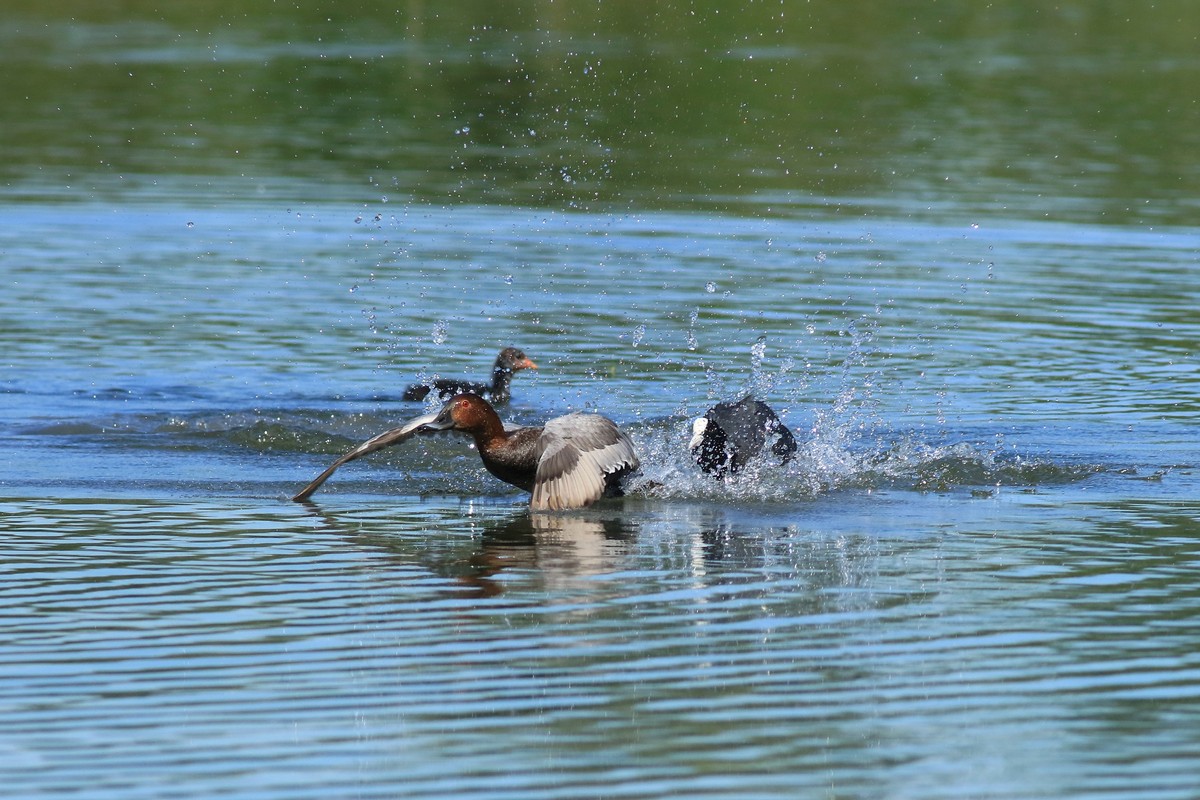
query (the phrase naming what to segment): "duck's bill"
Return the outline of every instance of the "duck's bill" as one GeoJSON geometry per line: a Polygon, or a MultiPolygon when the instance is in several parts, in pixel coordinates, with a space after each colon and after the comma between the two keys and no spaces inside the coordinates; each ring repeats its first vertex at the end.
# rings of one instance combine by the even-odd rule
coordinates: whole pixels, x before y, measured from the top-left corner
{"type": "MultiPolygon", "coordinates": [[[[413,418],[399,427],[380,435],[383,436],[393,434],[401,438],[396,441],[401,441],[409,436],[427,431],[437,431],[446,429],[438,425],[438,417],[440,412],[433,412],[413,418]]],[[[371,440],[363,445],[369,444],[371,440]]]]}

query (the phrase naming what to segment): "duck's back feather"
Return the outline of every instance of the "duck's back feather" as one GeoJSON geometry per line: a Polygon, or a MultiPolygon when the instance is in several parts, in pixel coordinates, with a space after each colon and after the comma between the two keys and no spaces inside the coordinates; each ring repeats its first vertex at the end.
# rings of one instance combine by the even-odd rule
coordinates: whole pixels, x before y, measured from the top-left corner
{"type": "Polygon", "coordinates": [[[639,462],[630,439],[607,418],[593,414],[575,413],[548,421],[537,441],[538,459],[530,506],[535,510],[555,510],[584,507],[603,497],[610,489],[615,488],[620,478],[638,467],[639,462]]]}

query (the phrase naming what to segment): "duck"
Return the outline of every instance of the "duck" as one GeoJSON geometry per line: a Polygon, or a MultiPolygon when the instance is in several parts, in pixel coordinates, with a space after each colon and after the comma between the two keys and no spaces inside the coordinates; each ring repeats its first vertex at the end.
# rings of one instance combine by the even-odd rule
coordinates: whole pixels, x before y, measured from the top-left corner
{"type": "Polygon", "coordinates": [[[531,493],[530,506],[531,511],[553,511],[584,508],[603,497],[621,496],[623,479],[641,466],[632,441],[612,420],[597,414],[577,412],[551,419],[539,427],[506,427],[490,403],[476,393],[455,394],[436,412],[422,415],[370,439],[346,453],[292,498],[304,502],[343,464],[424,433],[453,430],[471,435],[486,469],[498,479],[531,493]]]}
{"type": "Polygon", "coordinates": [[[527,357],[523,351],[515,347],[506,347],[499,352],[493,366],[491,384],[476,383],[463,379],[435,379],[428,383],[418,383],[408,386],[402,396],[404,401],[423,401],[432,392],[436,392],[437,398],[444,401],[454,395],[462,393],[472,393],[488,399],[495,404],[507,403],[511,399],[510,384],[514,373],[523,369],[538,369],[537,364],[527,357]]]}
{"type": "Polygon", "coordinates": [[[797,448],[795,437],[766,403],[747,395],[737,401],[718,403],[707,411],[704,416],[694,420],[689,448],[696,462],[704,472],[720,480],[736,475],[746,463],[760,454],[770,439],[770,453],[781,459],[780,466],[786,464],[793,456],[797,448]]]}

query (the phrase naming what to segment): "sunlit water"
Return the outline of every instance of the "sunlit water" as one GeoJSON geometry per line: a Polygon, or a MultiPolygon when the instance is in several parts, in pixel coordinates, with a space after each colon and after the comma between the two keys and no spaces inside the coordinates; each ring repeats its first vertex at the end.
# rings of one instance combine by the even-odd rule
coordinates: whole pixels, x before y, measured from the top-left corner
{"type": "Polygon", "coordinates": [[[496,209],[389,209],[365,228],[356,209],[324,206],[293,212],[35,208],[3,233],[11,303],[4,428],[5,606],[0,764],[19,791],[156,797],[169,785],[189,795],[390,796],[771,796],[797,789],[836,797],[1084,796],[1111,792],[1186,797],[1193,792],[1200,676],[1196,644],[1197,505],[1187,374],[1196,335],[1189,235],[1011,225],[996,229],[654,215],[607,217],[496,209]],[[286,498],[349,445],[424,409],[395,399],[407,379],[434,373],[483,375],[500,344],[520,344],[542,367],[517,377],[509,417],[526,422],[578,407],[602,411],[630,429],[644,460],[641,491],[575,516],[529,516],[523,498],[486,474],[465,442],[448,436],[419,440],[344,467],[307,508],[286,498]],[[724,485],[701,475],[685,452],[689,416],[750,388],[773,403],[802,441],[797,459],[782,470],[765,463],[724,485]],[[39,225],[77,235],[22,247],[39,225]]]}
{"type": "MultiPolygon", "coordinates": [[[[0,174],[4,354],[0,358],[0,598],[0,776],[10,797],[506,797],[1195,798],[1200,737],[1200,487],[1195,476],[1200,232],[1188,222],[1187,165],[1162,182],[1144,152],[1126,197],[1095,170],[1070,185],[1008,131],[1036,210],[997,178],[939,188],[931,155],[914,144],[898,186],[872,184],[895,165],[803,171],[805,192],[776,191],[805,154],[734,194],[776,150],[740,151],[715,131],[714,191],[676,173],[669,192],[630,179],[601,194],[608,165],[648,173],[692,140],[663,120],[661,150],[634,136],[558,154],[553,140],[506,163],[486,124],[401,150],[420,165],[446,147],[472,146],[447,172],[377,172],[360,126],[315,102],[294,128],[281,119],[243,121],[251,137],[227,143],[211,129],[187,141],[225,154],[257,139],[288,144],[272,157],[251,149],[226,176],[219,158],[130,139],[126,117],[101,103],[71,118],[100,145],[43,111],[0,174]],[[424,437],[344,466],[307,505],[287,499],[348,447],[429,408],[398,400],[407,382],[436,375],[484,378],[500,346],[520,345],[541,368],[517,375],[505,418],[528,424],[577,409],[605,413],[631,433],[643,462],[627,496],[569,515],[529,514],[526,497],[488,475],[463,438],[424,437]],[[691,417],[748,391],[771,403],[796,434],[800,450],[786,467],[762,461],[724,484],[701,474],[686,450],[691,417]],[[522,168],[560,157],[577,164],[578,196],[545,194],[522,168]],[[144,158],[115,172],[70,152],[111,147],[144,158]],[[336,150],[336,180],[306,172],[336,150]]],[[[276,62],[338,54],[342,81],[373,50],[246,41],[167,44],[159,29],[70,22],[9,26],[9,45],[35,33],[48,83],[99,91],[108,47],[129,77],[175,87],[179,118],[190,122],[186,86],[254,85],[276,62]]],[[[842,55],[761,50],[753,82],[783,81],[786,64],[805,63],[824,80],[842,55]]],[[[1040,61],[969,60],[1023,103],[1049,102],[1023,90],[1040,61]]],[[[886,152],[873,126],[831,134],[845,166],[857,150],[886,152]]],[[[521,110],[498,94],[496,107],[544,136],[557,105],[521,110]]],[[[919,52],[916,78],[958,51],[919,52]]],[[[451,75],[479,67],[467,49],[441,66],[451,75]]],[[[635,55],[653,70],[674,63],[670,48],[635,55]]],[[[704,61],[728,90],[729,50],[704,61]]],[[[961,155],[980,143],[961,131],[943,144],[961,155]]],[[[361,101],[382,119],[391,97],[363,92],[361,101]]],[[[1186,84],[1192,66],[1155,65],[1186,84]]],[[[12,94],[71,109],[43,91],[12,94]]],[[[827,110],[813,135],[843,124],[827,110]]],[[[1162,130],[1176,145],[1195,125],[1162,130]]],[[[439,53],[435,29],[417,61],[439,53]]],[[[550,50],[573,65],[576,47],[550,50]]],[[[598,90],[579,109],[601,108],[598,90]]]]}

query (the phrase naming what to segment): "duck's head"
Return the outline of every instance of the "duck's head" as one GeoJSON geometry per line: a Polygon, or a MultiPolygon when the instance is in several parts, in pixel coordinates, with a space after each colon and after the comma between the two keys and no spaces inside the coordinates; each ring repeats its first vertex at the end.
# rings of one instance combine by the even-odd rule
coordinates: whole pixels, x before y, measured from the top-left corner
{"type": "Polygon", "coordinates": [[[499,424],[499,418],[492,406],[483,398],[473,393],[461,393],[447,400],[440,410],[420,421],[420,431],[438,431],[453,430],[469,432],[486,428],[493,422],[499,424]]]}
{"type": "Polygon", "coordinates": [[[398,430],[401,435],[420,434],[451,430],[470,431],[486,426],[490,417],[499,421],[495,411],[487,401],[473,393],[461,393],[447,400],[439,410],[411,419],[398,430]]]}

